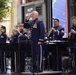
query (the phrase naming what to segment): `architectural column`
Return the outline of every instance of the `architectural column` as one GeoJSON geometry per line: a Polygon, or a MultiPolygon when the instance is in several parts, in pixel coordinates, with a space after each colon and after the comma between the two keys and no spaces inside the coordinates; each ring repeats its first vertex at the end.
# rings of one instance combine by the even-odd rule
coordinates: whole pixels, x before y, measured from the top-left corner
{"type": "Polygon", "coordinates": [[[46,6],[46,27],[48,31],[51,27],[52,25],[52,0],[45,0],[46,6]]]}
{"type": "Polygon", "coordinates": [[[16,26],[17,24],[17,0],[12,0],[11,4],[11,8],[14,10],[11,11],[10,20],[11,18],[10,26],[10,30],[9,34],[11,34],[15,24],[16,26]]]}

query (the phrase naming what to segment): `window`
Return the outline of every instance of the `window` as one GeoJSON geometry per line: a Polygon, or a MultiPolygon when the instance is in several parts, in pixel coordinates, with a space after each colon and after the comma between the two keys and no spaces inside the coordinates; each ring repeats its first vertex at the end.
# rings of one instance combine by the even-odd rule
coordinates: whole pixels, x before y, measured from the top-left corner
{"type": "Polygon", "coordinates": [[[68,23],[67,18],[68,20],[67,15],[68,17],[67,10],[67,0],[52,0],[52,11],[53,15],[52,13],[53,17],[54,18],[58,18],[60,20],[60,24],[65,28],[65,37],[67,35],[68,31],[68,25],[67,21],[68,23]]]}

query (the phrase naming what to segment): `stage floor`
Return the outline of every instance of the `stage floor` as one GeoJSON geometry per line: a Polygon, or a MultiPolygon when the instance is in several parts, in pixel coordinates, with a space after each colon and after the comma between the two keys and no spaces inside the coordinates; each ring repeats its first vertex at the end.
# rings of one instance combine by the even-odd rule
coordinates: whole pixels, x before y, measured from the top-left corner
{"type": "MultiPolygon", "coordinates": [[[[45,71],[38,73],[34,73],[36,75],[38,74],[39,75],[45,75],[56,74],[61,74],[63,72],[59,71],[45,71]]],[[[32,75],[33,73],[29,72],[23,72],[20,74],[25,75],[32,75]]]]}
{"type": "MultiPolygon", "coordinates": [[[[67,73],[67,74],[62,74],[62,71],[44,71],[39,73],[35,73],[34,74],[30,72],[21,72],[21,74],[13,73],[12,74],[7,74],[5,73],[5,74],[2,74],[0,73],[0,75],[74,75],[74,74],[67,73]]],[[[76,74],[75,75],[76,75],[76,74]]]]}

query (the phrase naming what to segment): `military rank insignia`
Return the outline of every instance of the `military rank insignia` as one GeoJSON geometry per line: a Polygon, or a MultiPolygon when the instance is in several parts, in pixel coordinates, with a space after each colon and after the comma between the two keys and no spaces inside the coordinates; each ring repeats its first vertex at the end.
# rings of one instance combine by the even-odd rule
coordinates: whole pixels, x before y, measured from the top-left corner
{"type": "Polygon", "coordinates": [[[34,23],[33,28],[37,28],[37,24],[35,24],[34,23]]]}

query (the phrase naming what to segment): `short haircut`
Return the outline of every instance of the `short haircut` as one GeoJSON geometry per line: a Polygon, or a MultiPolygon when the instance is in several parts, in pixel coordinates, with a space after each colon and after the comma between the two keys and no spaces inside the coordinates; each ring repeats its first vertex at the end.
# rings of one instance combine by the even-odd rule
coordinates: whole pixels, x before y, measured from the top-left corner
{"type": "Polygon", "coordinates": [[[36,11],[31,12],[34,13],[38,15],[40,14],[36,11]]]}
{"type": "Polygon", "coordinates": [[[73,16],[72,18],[71,16],[71,20],[75,19],[76,21],[76,16],[73,16]]]}
{"type": "Polygon", "coordinates": [[[59,19],[55,18],[53,19],[56,20],[59,22],[59,19]]]}
{"type": "Polygon", "coordinates": [[[18,31],[18,30],[14,28],[12,31],[18,31]]]}
{"type": "Polygon", "coordinates": [[[4,26],[2,26],[0,27],[6,31],[6,27],[4,26]]]}
{"type": "Polygon", "coordinates": [[[25,25],[23,24],[18,24],[18,27],[23,26],[25,25]]]}

